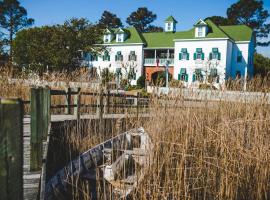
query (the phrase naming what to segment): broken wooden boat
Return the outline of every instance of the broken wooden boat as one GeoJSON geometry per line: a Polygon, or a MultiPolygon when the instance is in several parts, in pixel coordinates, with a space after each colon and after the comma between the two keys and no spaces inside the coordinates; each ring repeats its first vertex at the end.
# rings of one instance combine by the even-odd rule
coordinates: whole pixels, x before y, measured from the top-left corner
{"type": "Polygon", "coordinates": [[[133,129],[118,135],[94,147],[83,153],[55,174],[51,179],[47,181],[45,191],[45,200],[64,199],[68,199],[67,194],[70,193],[70,182],[71,178],[87,180],[89,184],[91,195],[91,199],[97,199],[101,192],[102,194],[102,199],[126,199],[142,180],[144,177],[145,171],[150,165],[152,145],[149,135],[145,132],[143,128],[139,128],[137,129],[133,129]],[[98,182],[102,184],[97,184],[98,182]]]}

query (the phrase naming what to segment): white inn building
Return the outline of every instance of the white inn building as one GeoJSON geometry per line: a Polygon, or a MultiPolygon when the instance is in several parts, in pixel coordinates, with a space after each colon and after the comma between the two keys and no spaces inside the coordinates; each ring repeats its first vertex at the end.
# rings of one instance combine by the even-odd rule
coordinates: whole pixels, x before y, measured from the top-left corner
{"type": "Polygon", "coordinates": [[[129,28],[121,28],[112,30],[106,29],[103,39],[106,50],[100,56],[90,56],[88,61],[90,66],[97,68],[99,73],[102,69],[107,68],[112,72],[123,76],[129,74],[132,78],[131,84],[136,84],[136,80],[142,75],[145,75],[147,80],[150,81],[156,77],[158,72],[165,70],[165,65],[168,60],[169,64],[169,72],[172,78],[183,82],[187,86],[192,87],[196,87],[209,77],[216,86],[223,84],[227,78],[231,78],[253,76],[253,57],[255,49],[255,40],[252,30],[248,27],[244,25],[222,26],[217,26],[210,20],[199,20],[189,31],[176,31],[177,21],[171,16],[165,20],[164,32],[141,33],[133,27],[129,28]]]}

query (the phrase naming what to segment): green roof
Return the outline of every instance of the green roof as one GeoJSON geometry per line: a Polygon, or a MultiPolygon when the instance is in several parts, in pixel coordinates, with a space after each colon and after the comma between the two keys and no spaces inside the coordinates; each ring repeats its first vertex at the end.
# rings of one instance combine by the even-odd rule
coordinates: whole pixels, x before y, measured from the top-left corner
{"type": "MultiPolygon", "coordinates": [[[[105,43],[108,44],[121,44],[138,43],[144,43],[144,39],[142,38],[140,33],[138,32],[136,28],[132,27],[128,28],[123,28],[123,30],[126,34],[127,32],[127,39],[122,42],[116,42],[116,38],[114,38],[114,40],[109,43],[105,43]]],[[[116,30],[115,28],[114,30],[116,30]]]]}
{"type": "MultiPolygon", "coordinates": [[[[206,20],[205,21],[209,28],[208,33],[205,38],[226,38],[231,39],[235,41],[250,41],[250,40],[252,36],[252,30],[248,27],[244,25],[224,26],[219,26],[215,25],[210,19],[206,20]]],[[[172,40],[179,39],[196,39],[195,34],[195,29],[193,26],[193,28],[187,31],[175,32],[176,33],[168,32],[144,33],[142,34],[145,39],[148,48],[165,47],[174,47],[174,41],[172,40]]]]}
{"type": "Polygon", "coordinates": [[[166,22],[173,22],[177,23],[177,22],[173,16],[169,16],[165,21],[166,22]]]}
{"type": "MultiPolygon", "coordinates": [[[[169,32],[160,32],[142,33],[138,32],[136,28],[130,27],[122,30],[128,35],[126,41],[119,43],[114,40],[109,44],[119,44],[140,43],[144,43],[147,48],[162,48],[166,47],[173,48],[174,46],[174,40],[179,39],[197,39],[195,36],[195,27],[187,31],[169,32]]],[[[205,38],[225,38],[230,39],[234,41],[250,41],[252,37],[252,29],[244,25],[222,26],[218,26],[214,24],[211,20],[208,19],[204,21],[209,27],[208,33],[205,38]]],[[[118,29],[112,29],[115,33],[118,29]]],[[[168,19],[173,18],[171,15],[168,19]]]]}
{"type": "Polygon", "coordinates": [[[232,25],[230,26],[219,26],[219,28],[225,32],[232,40],[237,41],[250,41],[252,37],[253,33],[252,29],[245,25],[232,25]]]}

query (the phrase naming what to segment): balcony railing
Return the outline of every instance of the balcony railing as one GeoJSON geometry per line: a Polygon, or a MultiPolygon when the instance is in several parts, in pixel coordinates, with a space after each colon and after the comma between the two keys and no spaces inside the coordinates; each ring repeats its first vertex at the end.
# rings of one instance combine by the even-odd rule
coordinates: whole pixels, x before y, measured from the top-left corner
{"type": "MultiPolygon", "coordinates": [[[[163,59],[159,59],[159,65],[161,66],[165,66],[167,60],[169,60],[169,65],[173,65],[174,64],[174,60],[173,58],[165,59],[161,58],[163,59]]],[[[144,64],[147,65],[155,65],[157,64],[156,61],[158,59],[152,58],[145,58],[144,60],[144,64]]]]}

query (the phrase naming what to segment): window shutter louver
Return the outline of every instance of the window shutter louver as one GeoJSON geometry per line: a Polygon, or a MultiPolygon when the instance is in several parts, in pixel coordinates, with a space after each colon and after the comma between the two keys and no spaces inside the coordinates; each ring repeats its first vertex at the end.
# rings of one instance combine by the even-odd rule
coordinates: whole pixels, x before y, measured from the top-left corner
{"type": "Polygon", "coordinates": [[[187,53],[187,60],[189,60],[189,53],[187,53]]]}
{"type": "Polygon", "coordinates": [[[218,60],[221,60],[221,53],[219,51],[218,56],[218,60]]]}
{"type": "Polygon", "coordinates": [[[197,58],[197,54],[195,52],[193,58],[194,56],[194,60],[198,59],[197,58]]]}
{"type": "Polygon", "coordinates": [[[178,80],[181,80],[181,74],[178,74],[178,80]]]}
{"type": "Polygon", "coordinates": [[[179,60],[182,60],[182,53],[179,53],[179,60]]]}
{"type": "Polygon", "coordinates": [[[202,60],[204,60],[204,53],[202,53],[202,60]]]}
{"type": "Polygon", "coordinates": [[[186,74],[185,77],[185,82],[188,82],[188,74],[186,74]]]}

